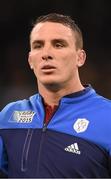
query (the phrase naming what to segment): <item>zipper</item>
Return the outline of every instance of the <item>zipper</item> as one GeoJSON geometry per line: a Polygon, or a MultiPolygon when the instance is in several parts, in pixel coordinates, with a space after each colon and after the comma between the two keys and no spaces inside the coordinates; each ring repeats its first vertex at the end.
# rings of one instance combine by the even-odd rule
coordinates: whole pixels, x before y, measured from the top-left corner
{"type": "Polygon", "coordinates": [[[47,129],[47,125],[49,124],[44,123],[42,130],[42,132],[45,132],[47,129]]]}
{"type": "Polygon", "coordinates": [[[44,123],[42,128],[41,137],[39,149],[38,159],[37,166],[37,177],[39,174],[39,169],[41,156],[41,152],[44,139],[44,138],[47,128],[48,125],[54,116],[55,114],[58,110],[60,106],[60,104],[59,104],[56,110],[53,114],[51,118],[48,122],[49,123],[44,123]]]}
{"type": "MultiPolygon", "coordinates": [[[[50,118],[47,124],[45,122],[43,128],[44,129],[46,130],[48,125],[51,121],[56,113],[60,107],[60,101],[58,105],[58,106],[54,112],[51,117],[51,120],[50,118]]],[[[44,130],[43,131],[44,133],[44,130]]]]}
{"type": "Polygon", "coordinates": [[[32,137],[33,133],[34,130],[32,129],[28,129],[25,140],[22,153],[21,164],[21,171],[23,171],[23,172],[27,170],[27,164],[29,151],[32,137]]]}

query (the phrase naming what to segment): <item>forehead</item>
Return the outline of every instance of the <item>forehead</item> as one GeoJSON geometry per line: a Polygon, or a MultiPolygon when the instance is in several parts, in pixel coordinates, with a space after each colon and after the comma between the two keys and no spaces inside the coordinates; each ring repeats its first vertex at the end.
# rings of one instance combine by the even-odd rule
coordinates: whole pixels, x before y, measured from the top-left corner
{"type": "Polygon", "coordinates": [[[74,33],[69,27],[64,25],[60,23],[46,22],[42,22],[44,23],[39,23],[32,29],[31,36],[31,41],[34,41],[36,39],[43,39],[47,37],[48,38],[72,38],[70,39],[74,38],[74,33]]]}

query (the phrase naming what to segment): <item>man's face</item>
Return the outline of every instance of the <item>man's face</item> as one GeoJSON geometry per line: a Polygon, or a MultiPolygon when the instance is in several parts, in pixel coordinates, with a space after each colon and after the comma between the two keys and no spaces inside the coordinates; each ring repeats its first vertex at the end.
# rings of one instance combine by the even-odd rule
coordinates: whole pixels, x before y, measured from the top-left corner
{"type": "Polygon", "coordinates": [[[30,41],[31,46],[31,50],[29,54],[29,63],[32,68],[33,69],[38,81],[38,87],[40,84],[45,85],[56,84],[60,84],[73,83],[74,80],[75,82],[77,77],[78,71],[78,67],[83,65],[85,59],[84,56],[84,51],[76,48],[75,43],[76,41],[74,33],[70,28],[59,23],[47,22],[43,22],[45,23],[40,23],[36,25],[32,31],[31,36],[31,43],[30,41]]]}

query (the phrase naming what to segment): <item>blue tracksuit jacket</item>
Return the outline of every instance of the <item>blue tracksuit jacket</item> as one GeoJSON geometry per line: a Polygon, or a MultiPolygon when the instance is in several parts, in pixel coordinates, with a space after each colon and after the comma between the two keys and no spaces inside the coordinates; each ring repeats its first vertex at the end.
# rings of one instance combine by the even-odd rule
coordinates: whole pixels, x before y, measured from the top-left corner
{"type": "Polygon", "coordinates": [[[61,100],[58,108],[48,124],[44,124],[44,115],[45,117],[44,109],[42,101],[42,97],[38,94],[30,97],[29,100],[23,100],[11,103],[6,106],[0,113],[0,169],[10,178],[111,178],[111,102],[108,100],[96,94],[95,90],[88,86],[85,90],[63,97],[61,100]]]}

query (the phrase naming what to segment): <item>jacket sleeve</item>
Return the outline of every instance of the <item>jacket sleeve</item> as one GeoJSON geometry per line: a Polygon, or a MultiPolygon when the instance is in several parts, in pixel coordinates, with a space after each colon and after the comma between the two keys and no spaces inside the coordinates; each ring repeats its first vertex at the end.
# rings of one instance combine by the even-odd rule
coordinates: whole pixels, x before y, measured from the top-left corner
{"type": "Polygon", "coordinates": [[[5,146],[4,146],[2,138],[0,136],[0,178],[6,178],[7,177],[8,167],[7,154],[6,153],[5,146]]]}

